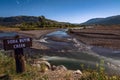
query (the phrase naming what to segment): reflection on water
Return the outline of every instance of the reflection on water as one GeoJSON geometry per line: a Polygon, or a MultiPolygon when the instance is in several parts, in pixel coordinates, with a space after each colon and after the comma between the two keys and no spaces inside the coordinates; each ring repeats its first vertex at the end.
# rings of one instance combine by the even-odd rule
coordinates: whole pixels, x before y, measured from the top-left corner
{"type": "Polygon", "coordinates": [[[52,56],[53,57],[48,56],[44,56],[43,58],[51,63],[51,64],[56,65],[63,65],[67,67],[69,69],[73,69],[74,70],[78,69],[82,69],[81,66],[82,65],[84,65],[84,68],[87,67],[85,68],[90,67],[93,69],[94,67],[94,69],[97,67],[93,66],[97,64],[97,63],[90,61],[82,60],[71,58],[64,57],[52,56]],[[86,66],[86,64],[87,64],[87,65],[86,66]]]}
{"type": "Polygon", "coordinates": [[[71,37],[64,31],[67,31],[63,29],[63,30],[53,32],[46,35],[48,37],[55,37],[62,38],[66,38],[71,37]]]}

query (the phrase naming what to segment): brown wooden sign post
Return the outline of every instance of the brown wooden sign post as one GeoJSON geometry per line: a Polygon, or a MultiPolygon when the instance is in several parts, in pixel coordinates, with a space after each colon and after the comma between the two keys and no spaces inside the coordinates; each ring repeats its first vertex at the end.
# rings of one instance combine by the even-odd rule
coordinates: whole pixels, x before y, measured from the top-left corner
{"type": "Polygon", "coordinates": [[[23,52],[23,48],[30,47],[32,46],[32,39],[30,38],[17,38],[15,39],[4,39],[3,41],[4,49],[7,50],[14,50],[14,53],[16,65],[16,71],[17,73],[21,73],[25,71],[25,60],[23,52]]]}

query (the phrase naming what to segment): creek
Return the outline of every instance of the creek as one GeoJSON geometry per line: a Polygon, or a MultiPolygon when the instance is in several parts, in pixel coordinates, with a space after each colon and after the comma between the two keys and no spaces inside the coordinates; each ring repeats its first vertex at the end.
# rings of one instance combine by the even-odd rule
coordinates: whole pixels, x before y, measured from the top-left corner
{"type": "Polygon", "coordinates": [[[50,33],[46,35],[40,39],[40,42],[45,43],[45,45],[56,51],[61,52],[61,53],[64,52],[64,54],[71,55],[71,57],[63,56],[65,57],[57,56],[43,56],[43,58],[44,58],[50,62],[51,63],[57,65],[65,65],[67,68],[72,69],[81,69],[85,68],[96,69],[100,68],[96,65],[102,65],[105,69],[106,72],[110,74],[119,74],[120,72],[120,63],[119,59],[120,55],[120,50],[114,50],[107,48],[100,47],[94,46],[89,46],[84,44],[76,39],[75,37],[68,34],[66,33],[67,29],[61,29],[61,30],[50,33]]]}

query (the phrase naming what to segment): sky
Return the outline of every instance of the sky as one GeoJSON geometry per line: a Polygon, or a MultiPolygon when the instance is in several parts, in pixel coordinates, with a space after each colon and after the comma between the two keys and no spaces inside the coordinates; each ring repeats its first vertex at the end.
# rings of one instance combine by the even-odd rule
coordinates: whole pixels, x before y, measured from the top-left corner
{"type": "Polygon", "coordinates": [[[46,18],[59,21],[62,22],[79,23],[81,23],[86,21],[92,18],[99,18],[117,15],[120,15],[120,0],[0,0],[0,17],[18,16],[20,15],[35,16],[39,16],[44,15],[46,18]]]}

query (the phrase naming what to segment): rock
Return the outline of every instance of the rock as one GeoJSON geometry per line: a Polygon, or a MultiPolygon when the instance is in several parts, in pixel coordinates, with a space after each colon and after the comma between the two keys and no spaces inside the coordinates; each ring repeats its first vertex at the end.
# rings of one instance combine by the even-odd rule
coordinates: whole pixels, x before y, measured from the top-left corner
{"type": "Polygon", "coordinates": [[[38,64],[44,64],[49,68],[47,69],[51,69],[51,64],[49,62],[45,61],[42,61],[38,64]]]}
{"type": "Polygon", "coordinates": [[[51,69],[51,64],[48,62],[42,59],[43,60],[39,59],[36,59],[32,61],[31,65],[38,68],[41,72],[45,72],[51,69]]]}
{"type": "Polygon", "coordinates": [[[59,66],[58,67],[57,65],[56,70],[62,70],[66,71],[67,69],[65,66],[61,65],[59,66]]]}
{"type": "Polygon", "coordinates": [[[79,70],[77,70],[72,73],[77,74],[83,75],[81,74],[83,73],[79,70]]]}
{"type": "Polygon", "coordinates": [[[43,63],[41,64],[40,65],[40,70],[41,72],[45,72],[49,70],[50,69],[46,66],[47,65],[43,63]]]}
{"type": "Polygon", "coordinates": [[[51,64],[48,62],[42,59],[43,60],[39,59],[41,60],[34,59],[36,60],[32,60],[34,61],[30,63],[32,64],[30,65],[39,67],[44,64],[45,64],[46,67],[47,65],[48,69],[51,69],[51,64]]]}
{"type": "Polygon", "coordinates": [[[40,68],[40,64],[31,64],[31,66],[35,67],[40,68]]]}
{"type": "Polygon", "coordinates": [[[52,65],[51,70],[54,70],[52,71],[56,70],[57,67],[54,65],[52,65]]]}

